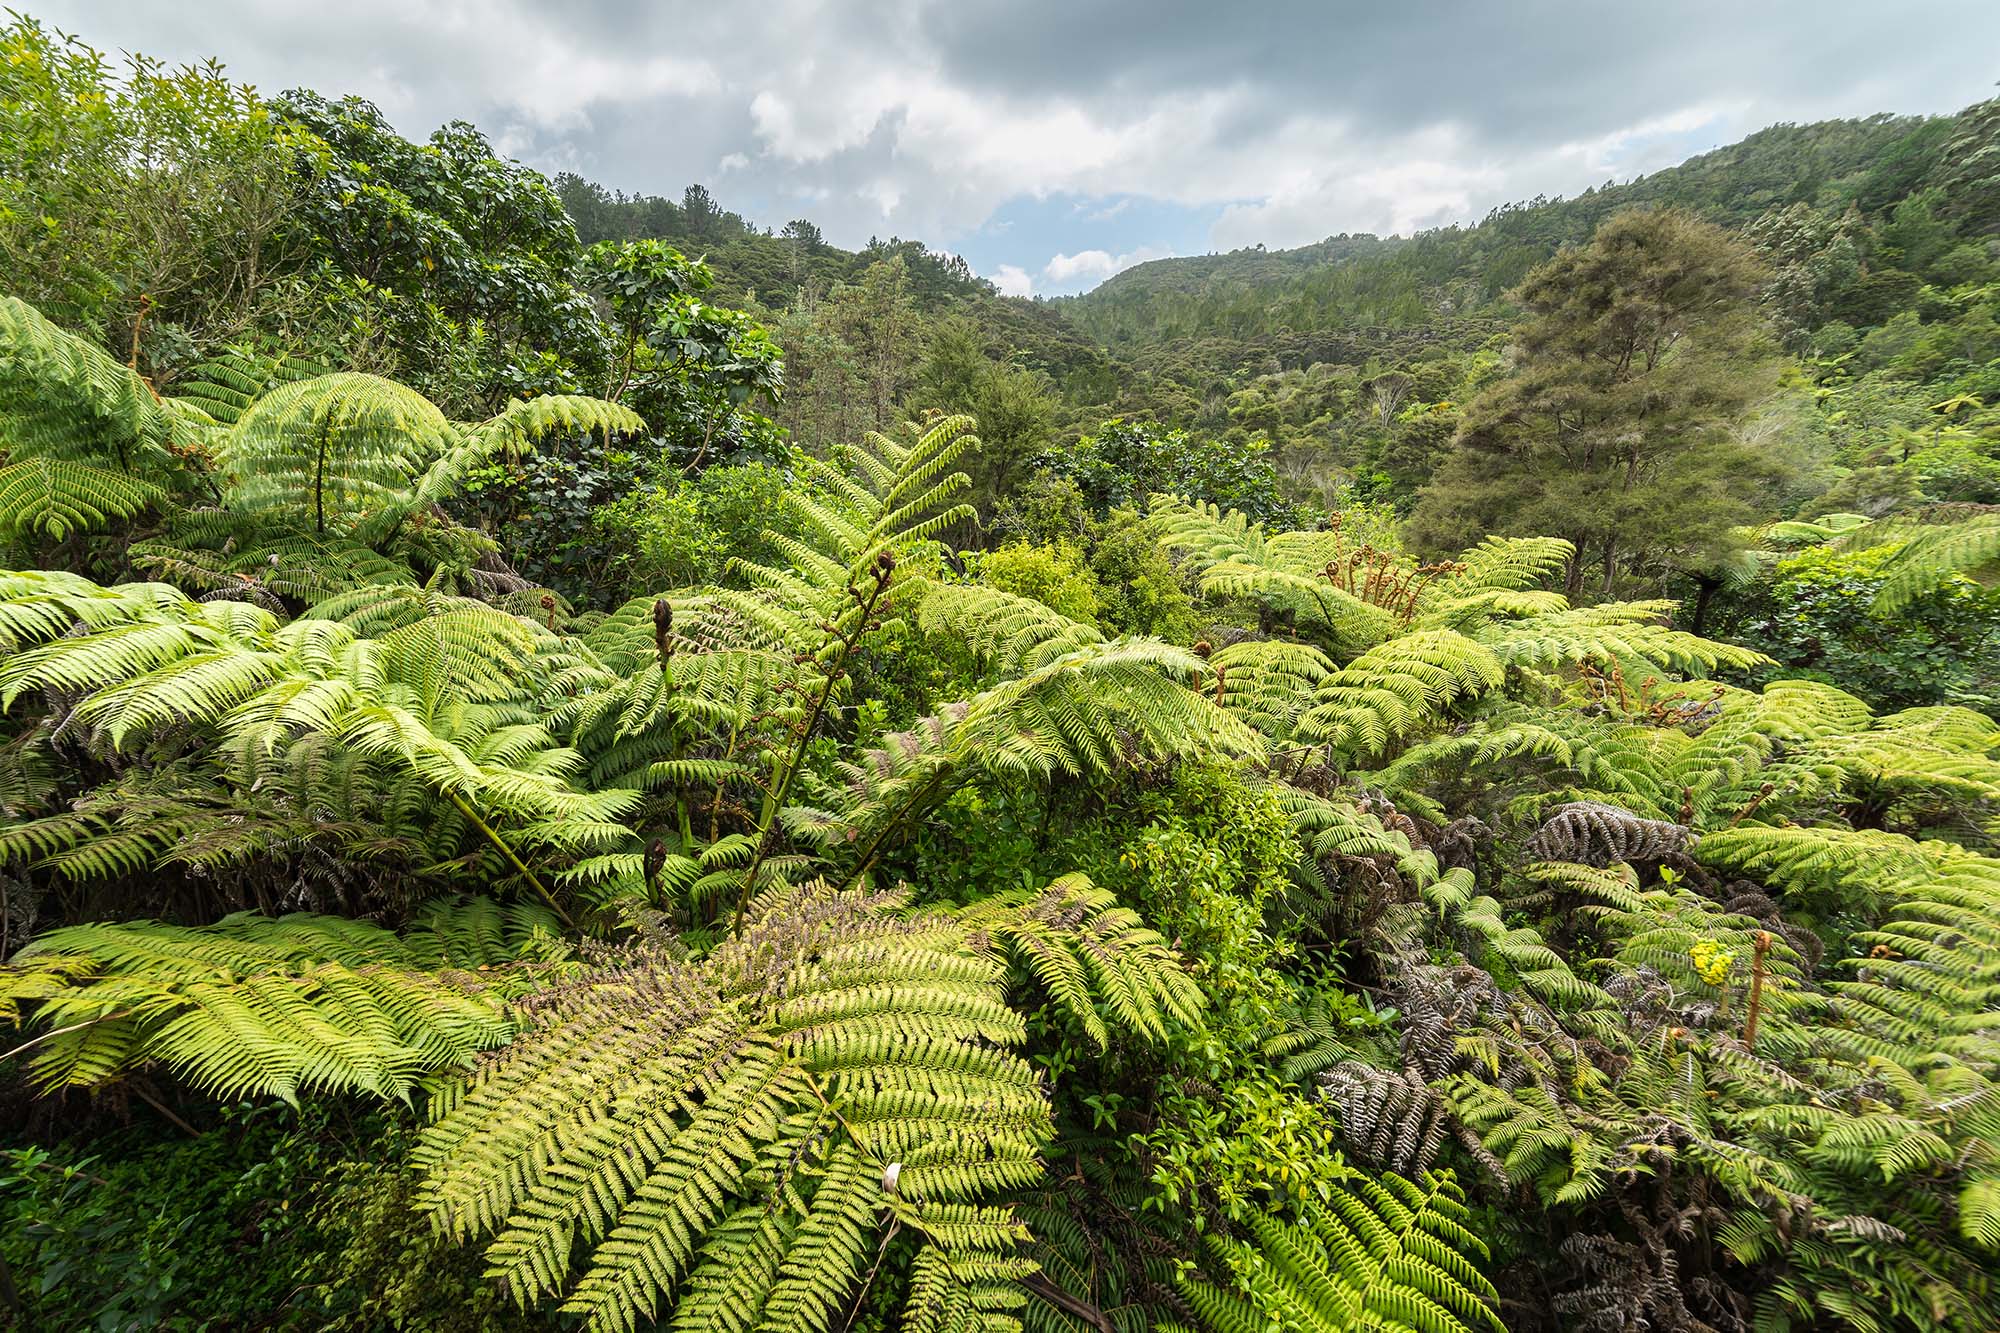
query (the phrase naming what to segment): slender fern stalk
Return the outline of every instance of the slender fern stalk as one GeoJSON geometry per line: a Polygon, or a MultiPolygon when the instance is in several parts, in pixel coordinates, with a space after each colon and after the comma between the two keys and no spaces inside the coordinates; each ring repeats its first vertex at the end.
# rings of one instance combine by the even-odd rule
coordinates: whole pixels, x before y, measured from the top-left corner
{"type": "Polygon", "coordinates": [[[873,612],[888,588],[897,562],[892,552],[884,548],[874,562],[875,578],[872,587],[859,597],[859,613],[850,632],[843,635],[835,628],[837,647],[826,667],[811,709],[799,726],[794,744],[773,779],[765,800],[756,835],[756,850],[744,874],[732,922],[731,933],[740,936],[757,882],[757,875],[778,840],[778,820],[805,758],[806,750],[816,732],[854,650],[872,627],[873,612]]]}
{"type": "Polygon", "coordinates": [[[566,926],[573,928],[576,924],[541,880],[474,809],[465,799],[455,792],[447,790],[445,794],[460,811],[478,830],[515,868],[566,926]]]}

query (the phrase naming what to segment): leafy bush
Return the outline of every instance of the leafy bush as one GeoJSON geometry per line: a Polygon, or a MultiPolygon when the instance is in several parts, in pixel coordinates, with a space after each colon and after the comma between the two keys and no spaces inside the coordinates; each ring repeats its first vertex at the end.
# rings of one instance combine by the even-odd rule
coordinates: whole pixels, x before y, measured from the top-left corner
{"type": "Polygon", "coordinates": [[[1069,448],[1042,456],[1040,465],[1056,475],[1069,478],[1077,485],[1093,512],[1101,516],[1114,508],[1143,504],[1153,493],[1173,494],[1196,503],[1209,503],[1244,511],[1252,520],[1290,526],[1304,517],[1299,507],[1284,498],[1276,470],[1258,444],[1195,437],[1185,430],[1164,430],[1123,419],[1113,419],[1069,448]]]}
{"type": "Polygon", "coordinates": [[[1903,609],[1887,614],[1876,608],[1896,546],[1879,546],[1851,551],[1820,547],[1779,560],[1770,579],[1728,617],[1726,632],[1771,655],[1785,674],[1827,681],[1885,708],[1947,703],[1991,707],[2000,675],[2000,595],[1963,577],[1946,582],[1903,609]]]}
{"type": "Polygon", "coordinates": [[[482,1277],[476,1256],[443,1243],[408,1205],[402,1159],[410,1126],[393,1115],[318,1102],[299,1111],[279,1105],[218,1108],[214,1125],[194,1138],[175,1128],[105,1130],[50,1146],[0,1149],[0,1245],[23,1327],[85,1327],[134,1331],[256,1326],[295,1329],[471,1329],[528,1327],[482,1277]]]}
{"type": "Polygon", "coordinates": [[[774,553],[765,536],[766,532],[786,533],[791,525],[783,496],[796,479],[792,473],[767,463],[709,467],[690,479],[673,472],[663,482],[631,488],[594,511],[591,522],[613,550],[626,553],[618,574],[636,587],[664,589],[723,582],[732,558],[765,561],[774,553]]]}
{"type": "Polygon", "coordinates": [[[1080,621],[1095,622],[1100,606],[1100,591],[1078,548],[1066,541],[1043,545],[1011,544],[978,557],[979,577],[988,585],[1013,595],[1031,598],[1063,616],[1080,621]]]}
{"type": "Polygon", "coordinates": [[[1089,566],[1100,590],[1102,623],[1116,632],[1153,636],[1175,641],[1193,640],[1198,625],[1198,614],[1178,572],[1145,523],[1133,510],[1115,510],[1095,530],[1089,566]]]}

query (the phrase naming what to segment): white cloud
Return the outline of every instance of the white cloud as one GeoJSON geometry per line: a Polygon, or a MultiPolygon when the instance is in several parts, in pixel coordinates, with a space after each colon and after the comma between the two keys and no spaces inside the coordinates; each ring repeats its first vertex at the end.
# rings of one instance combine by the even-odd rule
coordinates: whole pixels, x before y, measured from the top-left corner
{"type": "Polygon", "coordinates": [[[1689,133],[1744,119],[1750,103],[1742,100],[1691,105],[1594,138],[1562,143],[1553,152],[1557,158],[1575,160],[1602,179],[1643,174],[1678,163],[1688,155],[1685,146],[1689,133]]]}
{"type": "Polygon", "coordinates": [[[1033,291],[1033,285],[1029,274],[1020,265],[1004,264],[997,267],[988,277],[1004,296],[1029,297],[1033,291]]]}
{"type": "MultiPolygon", "coordinates": [[[[1474,215],[1507,188],[1508,172],[1496,164],[1481,161],[1456,127],[1440,125],[1391,143],[1374,143],[1322,153],[1283,173],[1260,197],[1226,206],[1211,230],[1212,241],[1224,250],[1260,243],[1278,247],[1309,243],[1337,231],[1404,233],[1474,215]]],[[[1336,125],[1321,125],[1306,132],[1323,143],[1350,145],[1357,139],[1336,125]]]]}
{"type": "Polygon", "coordinates": [[[1134,265],[1169,256],[1173,251],[1153,246],[1143,246],[1130,251],[1114,254],[1103,249],[1088,249],[1073,254],[1059,253],[1051,257],[1042,267],[1035,284],[1037,291],[1052,294],[1085,290],[1134,265]]]}
{"type": "Polygon", "coordinates": [[[552,26],[524,35],[494,57],[512,59],[515,71],[500,100],[541,128],[557,132],[590,129],[589,108],[606,103],[644,104],[666,98],[685,99],[715,95],[722,89],[719,73],[705,61],[656,56],[636,61],[581,49],[552,26]]]}
{"type": "Polygon", "coordinates": [[[1117,271],[1117,264],[1112,255],[1101,249],[1090,249],[1073,255],[1060,253],[1051,257],[1042,270],[1044,278],[1051,284],[1066,285],[1081,279],[1102,279],[1117,271]]]}

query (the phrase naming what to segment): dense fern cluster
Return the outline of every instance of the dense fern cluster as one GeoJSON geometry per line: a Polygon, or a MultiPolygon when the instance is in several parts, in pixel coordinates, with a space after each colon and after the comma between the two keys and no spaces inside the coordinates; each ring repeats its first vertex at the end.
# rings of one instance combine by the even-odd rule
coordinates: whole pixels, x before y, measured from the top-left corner
{"type": "MultiPolygon", "coordinates": [[[[1768,679],[1768,658],[1678,629],[1670,601],[1572,603],[1552,589],[1574,552],[1556,539],[1494,538],[1432,564],[1329,526],[1283,533],[1171,496],[1152,497],[1143,529],[1208,617],[1196,643],[1120,634],[969,574],[943,540],[967,521],[972,421],[949,415],[794,464],[784,527],[713,587],[640,588],[585,615],[510,567],[498,535],[454,518],[453,497],[479,468],[573,438],[637,435],[645,425],[620,405],[563,395],[522,398],[485,423],[455,423],[404,385],[242,351],[182,376],[174,399],[18,302],[0,303],[0,539],[39,558],[0,578],[1,1018],[20,1031],[8,1058],[45,1088],[106,1089],[158,1070],[216,1098],[369,1096],[422,1105],[413,1191],[442,1236],[474,1246],[515,1301],[606,1329],[1104,1329],[1855,1328],[1992,1328],[2000,1189],[2000,726],[1962,706],[1882,711],[1824,682],[1768,679]]],[[[1975,529],[1908,536],[1892,596],[1990,555],[1975,529]]],[[[1844,540],[1853,522],[1771,531],[1771,542],[1844,540]]]]}

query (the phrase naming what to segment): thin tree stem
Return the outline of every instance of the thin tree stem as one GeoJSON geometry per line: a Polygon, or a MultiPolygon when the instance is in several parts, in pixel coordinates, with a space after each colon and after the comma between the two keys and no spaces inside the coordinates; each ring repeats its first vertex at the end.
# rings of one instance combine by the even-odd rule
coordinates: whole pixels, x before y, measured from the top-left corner
{"type": "Polygon", "coordinates": [[[504,856],[548,904],[565,926],[574,929],[576,924],[536,875],[462,797],[446,789],[445,794],[453,803],[504,856]]]}
{"type": "Polygon", "coordinates": [[[142,1083],[134,1082],[130,1086],[134,1092],[167,1119],[192,1137],[197,1138],[201,1137],[201,1132],[149,1092],[142,1083]]]}

